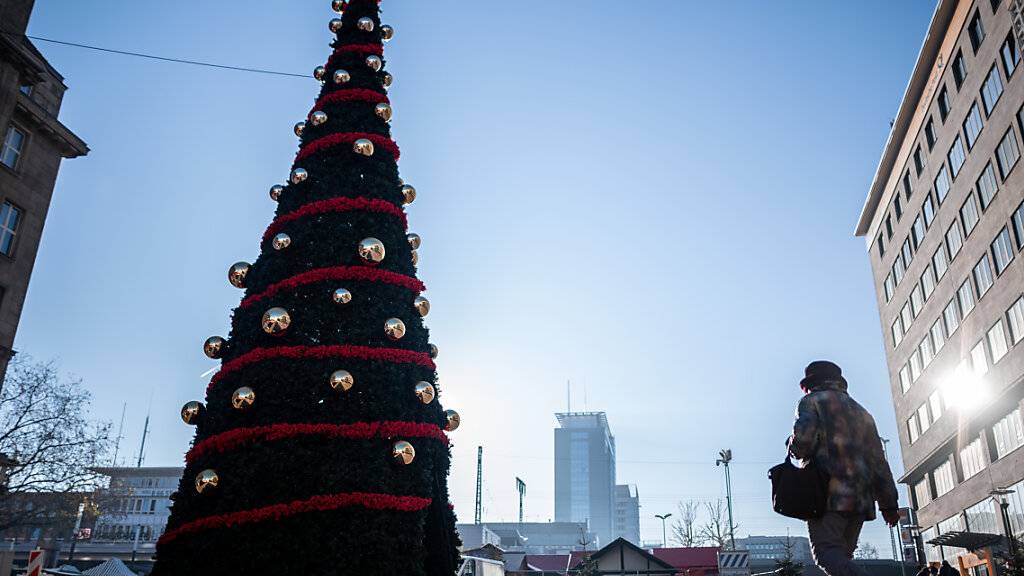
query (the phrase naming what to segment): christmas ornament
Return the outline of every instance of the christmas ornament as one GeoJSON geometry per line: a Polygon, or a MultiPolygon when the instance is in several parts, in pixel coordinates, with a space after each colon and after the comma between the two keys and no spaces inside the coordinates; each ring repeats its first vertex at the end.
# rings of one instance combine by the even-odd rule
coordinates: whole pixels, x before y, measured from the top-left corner
{"type": "Polygon", "coordinates": [[[212,359],[218,359],[222,356],[226,343],[225,339],[219,336],[212,336],[205,341],[203,349],[206,356],[212,359]]]}
{"type": "Polygon", "coordinates": [[[306,126],[306,122],[302,121],[295,124],[294,127],[294,132],[297,137],[301,137],[303,133],[306,126]]]}
{"type": "Polygon", "coordinates": [[[332,298],[335,304],[347,304],[351,302],[353,297],[352,293],[348,290],[344,288],[339,288],[334,291],[332,298]]]}
{"type": "Polygon", "coordinates": [[[327,114],[321,111],[315,111],[310,115],[310,120],[314,126],[319,126],[327,122],[328,118],[327,114]]]}
{"type": "Polygon", "coordinates": [[[280,185],[273,185],[270,190],[269,193],[272,200],[277,201],[279,200],[281,195],[285,190],[284,186],[280,185]]]}
{"type": "Polygon", "coordinates": [[[323,81],[326,74],[326,68],[322,65],[316,67],[313,72],[313,76],[316,80],[323,81]]]}
{"type": "Polygon", "coordinates": [[[454,410],[445,410],[446,422],[445,431],[452,432],[458,429],[461,423],[461,418],[459,414],[454,410]]]}
{"type": "Polygon", "coordinates": [[[379,72],[383,65],[383,61],[379,56],[375,55],[371,55],[366,58],[365,62],[367,66],[371,68],[375,72],[379,72]]]}
{"type": "Polygon", "coordinates": [[[272,245],[275,250],[279,251],[288,248],[291,244],[291,240],[290,236],[284,233],[280,233],[275,235],[272,241],[272,245]]]}
{"type": "Polygon", "coordinates": [[[391,74],[386,72],[385,73],[382,80],[382,85],[385,87],[389,87],[391,86],[393,82],[393,78],[391,74]]]}
{"type": "Polygon", "coordinates": [[[380,103],[375,106],[375,111],[376,115],[386,122],[392,121],[393,111],[390,105],[386,103],[380,103]]]}
{"type": "Polygon", "coordinates": [[[418,266],[419,259],[417,250],[416,252],[414,249],[411,253],[411,261],[413,265],[414,266],[418,266]]]}
{"type": "Polygon", "coordinates": [[[363,240],[359,243],[358,250],[359,255],[366,264],[378,264],[385,258],[386,252],[384,245],[380,240],[371,237],[363,240]]]}
{"type": "Polygon", "coordinates": [[[395,318],[391,318],[386,321],[384,330],[389,339],[398,341],[406,335],[406,326],[402,320],[395,318]]]}
{"type": "Polygon", "coordinates": [[[430,308],[430,303],[428,299],[422,296],[418,296],[414,301],[414,306],[417,311],[421,317],[425,317],[429,314],[430,308]]]}
{"type": "Polygon", "coordinates": [[[219,477],[215,471],[211,469],[205,469],[196,476],[195,483],[195,487],[198,493],[202,494],[205,491],[215,489],[219,483],[219,477]]]}
{"type": "Polygon", "coordinates": [[[368,139],[357,139],[353,144],[353,150],[358,154],[366,156],[371,156],[374,154],[375,150],[374,144],[368,139]]]}
{"type": "Polygon", "coordinates": [[[203,404],[197,401],[190,401],[183,405],[181,409],[181,417],[184,423],[191,425],[196,425],[204,410],[203,404]]]}
{"type": "Polygon", "coordinates": [[[231,285],[237,288],[245,288],[245,280],[251,266],[246,262],[242,261],[234,264],[229,268],[228,278],[231,285]]]}
{"type": "Polygon", "coordinates": [[[407,205],[413,203],[417,197],[417,191],[412,185],[404,184],[401,187],[401,191],[403,198],[403,203],[407,205]]]}
{"type": "Polygon", "coordinates": [[[394,36],[395,31],[393,27],[389,25],[381,25],[381,33],[382,39],[386,42],[391,40],[394,36]]]}
{"type": "Polygon", "coordinates": [[[251,407],[255,402],[256,396],[254,390],[249,387],[241,387],[234,391],[231,401],[233,408],[237,410],[245,410],[251,407]]]}
{"type": "Polygon", "coordinates": [[[329,28],[331,32],[336,34],[342,29],[343,23],[342,19],[338,18],[333,18],[329,23],[329,28]]]}
{"type": "Polygon", "coordinates": [[[418,234],[412,233],[407,234],[407,240],[412,250],[418,250],[420,247],[422,242],[421,238],[418,234]]]}
{"type": "Polygon", "coordinates": [[[332,0],[332,8],[335,12],[339,13],[343,13],[345,9],[346,5],[346,0],[332,0]]]}
{"type": "Polygon", "coordinates": [[[330,385],[334,390],[346,392],[350,390],[354,387],[355,381],[353,375],[349,372],[345,370],[337,370],[330,376],[330,385]]]}
{"type": "Polygon", "coordinates": [[[438,347],[434,344],[430,344],[430,352],[429,352],[431,359],[435,359],[438,357],[439,351],[438,347]]]}
{"type": "Polygon", "coordinates": [[[416,397],[424,404],[430,404],[436,396],[436,391],[433,385],[428,382],[423,381],[416,384],[414,389],[416,397]]]}
{"type": "Polygon", "coordinates": [[[367,32],[372,32],[375,27],[374,21],[368,17],[360,17],[357,22],[357,27],[361,30],[367,32]]]}
{"type": "Polygon", "coordinates": [[[392,453],[393,460],[400,465],[408,465],[412,463],[415,458],[415,449],[409,442],[402,440],[404,441],[398,441],[393,444],[392,453]]]}
{"type": "Polygon", "coordinates": [[[290,175],[290,182],[296,185],[301,183],[305,181],[308,177],[308,173],[305,169],[301,168],[295,168],[290,175]]]}
{"type": "Polygon", "coordinates": [[[291,325],[291,317],[286,309],[279,307],[273,307],[266,311],[262,318],[261,324],[264,331],[268,334],[279,334],[286,330],[291,325]]]}
{"type": "Polygon", "coordinates": [[[343,69],[339,69],[334,72],[333,79],[335,84],[346,84],[351,80],[351,76],[349,72],[343,69]]]}

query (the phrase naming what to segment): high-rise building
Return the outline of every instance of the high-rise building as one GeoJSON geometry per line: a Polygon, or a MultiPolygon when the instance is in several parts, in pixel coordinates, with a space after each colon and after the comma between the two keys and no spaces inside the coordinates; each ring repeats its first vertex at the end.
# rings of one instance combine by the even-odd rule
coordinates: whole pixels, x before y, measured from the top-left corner
{"type": "Polygon", "coordinates": [[[1021,71],[1022,0],[939,1],[887,142],[855,232],[866,238],[883,332],[892,392],[906,474],[900,481],[908,485],[923,540],[947,546],[923,545],[928,559],[976,562],[979,556],[968,556],[962,533],[1003,534],[1007,522],[1016,533],[1024,532],[1024,404],[1024,253],[1024,169],[1020,160],[1024,137],[1024,75],[1021,71]],[[1015,491],[1005,496],[1009,517],[1005,523],[992,492],[1006,488],[1015,491]]]}
{"type": "Polygon", "coordinates": [[[623,538],[637,545],[641,545],[640,534],[640,507],[637,487],[633,485],[616,485],[615,490],[615,503],[614,534],[616,538],[623,538]]]}
{"type": "Polygon", "coordinates": [[[605,412],[556,413],[560,427],[555,429],[555,519],[559,522],[588,522],[591,529],[603,543],[614,541],[615,479],[615,440],[609,428],[605,412]]]}
{"type": "Polygon", "coordinates": [[[12,355],[12,348],[58,172],[62,159],[79,157],[88,153],[87,145],[59,121],[58,116],[66,87],[61,76],[24,35],[35,0],[4,0],[0,5],[0,25],[4,33],[0,35],[0,380],[12,355]]]}

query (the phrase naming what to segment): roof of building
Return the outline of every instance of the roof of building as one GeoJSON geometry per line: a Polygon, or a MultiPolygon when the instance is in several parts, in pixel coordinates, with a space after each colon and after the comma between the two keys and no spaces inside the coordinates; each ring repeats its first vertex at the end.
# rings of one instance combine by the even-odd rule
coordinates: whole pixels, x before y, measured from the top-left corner
{"type": "Polygon", "coordinates": [[[99,467],[91,469],[98,473],[112,477],[181,477],[184,470],[182,467],[99,467]]]}
{"type": "Polygon", "coordinates": [[[603,428],[608,431],[609,427],[606,412],[567,412],[565,413],[556,413],[555,416],[562,428],[603,428]]]}
{"type": "Polygon", "coordinates": [[[564,573],[581,562],[594,553],[589,551],[575,551],[570,554],[546,555],[525,555],[520,563],[519,570],[525,570],[564,573]]]}
{"type": "Polygon", "coordinates": [[[81,573],[86,576],[136,576],[119,558],[113,558],[101,564],[87,570],[81,573]]]}
{"type": "Polygon", "coordinates": [[[711,547],[695,547],[693,548],[656,548],[652,551],[654,556],[659,559],[670,564],[675,568],[679,569],[692,568],[706,568],[710,567],[717,568],[717,557],[719,548],[711,547]]]}

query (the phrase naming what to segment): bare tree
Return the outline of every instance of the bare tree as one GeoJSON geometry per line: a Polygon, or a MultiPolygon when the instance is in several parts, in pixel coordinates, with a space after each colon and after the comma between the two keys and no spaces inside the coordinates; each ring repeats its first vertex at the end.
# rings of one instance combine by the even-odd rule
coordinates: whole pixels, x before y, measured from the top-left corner
{"type": "Polygon", "coordinates": [[[854,555],[855,558],[860,559],[871,560],[879,558],[879,551],[873,544],[866,542],[859,545],[856,549],[854,555]]]}
{"type": "Polygon", "coordinates": [[[739,525],[733,525],[730,531],[727,508],[720,498],[713,503],[707,502],[705,504],[706,519],[699,532],[702,541],[716,547],[725,548],[731,544],[730,539],[730,535],[739,529],[739,525]]]}
{"type": "Polygon", "coordinates": [[[109,425],[88,420],[90,396],[83,388],[80,380],[62,378],[52,363],[38,363],[29,358],[18,356],[10,363],[0,395],[0,455],[7,459],[6,478],[0,477],[0,531],[27,525],[39,525],[77,512],[79,502],[96,488],[99,475],[91,468],[98,465],[108,446],[109,425]]]}
{"type": "Polygon", "coordinates": [[[698,525],[698,517],[700,506],[698,502],[692,500],[678,503],[678,517],[672,526],[672,539],[678,544],[683,547],[690,547],[699,546],[703,541],[702,535],[698,525]]]}

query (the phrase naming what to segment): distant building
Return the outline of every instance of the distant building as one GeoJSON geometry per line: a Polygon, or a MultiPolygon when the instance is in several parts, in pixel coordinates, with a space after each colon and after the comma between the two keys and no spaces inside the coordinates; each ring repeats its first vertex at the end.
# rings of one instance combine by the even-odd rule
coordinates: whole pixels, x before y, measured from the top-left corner
{"type": "Polygon", "coordinates": [[[590,530],[585,522],[523,522],[485,522],[480,524],[458,524],[457,529],[463,541],[464,549],[480,548],[489,544],[496,546],[507,552],[516,552],[541,555],[562,554],[580,550],[597,550],[600,546],[599,537],[590,530]]]}
{"type": "Polygon", "coordinates": [[[746,550],[750,552],[751,561],[774,561],[784,559],[787,553],[787,546],[792,546],[793,560],[800,562],[811,562],[812,560],[808,537],[772,536],[750,536],[736,539],[736,547],[740,550],[746,550]]]}
{"type": "Polygon", "coordinates": [[[614,522],[616,474],[615,469],[615,441],[604,412],[556,413],[560,427],[554,430],[555,452],[555,521],[560,522],[586,522],[604,543],[614,540],[615,529],[614,522]]]}
{"type": "Polygon", "coordinates": [[[168,520],[171,494],[177,490],[183,469],[175,467],[119,467],[96,469],[111,479],[108,491],[108,509],[101,512],[96,524],[92,539],[92,543],[140,543],[141,547],[151,552],[156,541],[162,534],[168,520]]]}
{"type": "Polygon", "coordinates": [[[12,348],[61,161],[86,155],[89,149],[84,142],[57,120],[66,87],[61,76],[24,35],[35,0],[4,0],[0,5],[0,21],[5,33],[0,35],[0,380],[13,353],[12,348]]]}
{"type": "Polygon", "coordinates": [[[633,485],[616,485],[615,490],[615,503],[614,536],[618,538],[622,538],[636,545],[640,545],[640,507],[637,487],[633,485]]]}
{"type": "Polygon", "coordinates": [[[717,559],[718,548],[665,548],[645,549],[623,539],[617,539],[600,550],[553,555],[526,555],[515,565],[506,562],[506,569],[511,572],[556,575],[576,574],[588,559],[601,574],[620,574],[654,576],[715,576],[719,574],[717,559]]]}

